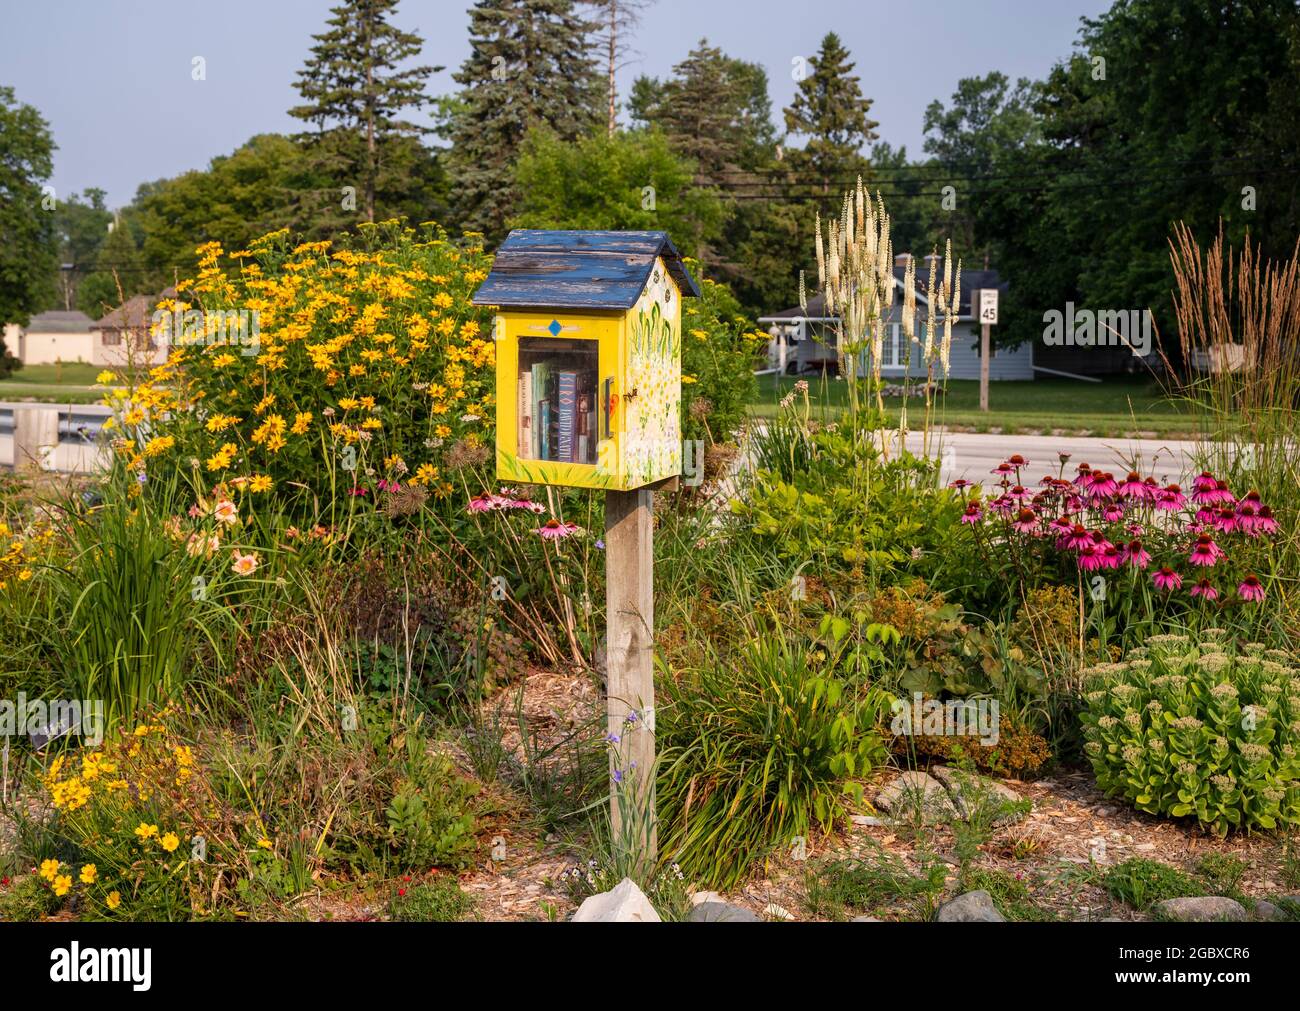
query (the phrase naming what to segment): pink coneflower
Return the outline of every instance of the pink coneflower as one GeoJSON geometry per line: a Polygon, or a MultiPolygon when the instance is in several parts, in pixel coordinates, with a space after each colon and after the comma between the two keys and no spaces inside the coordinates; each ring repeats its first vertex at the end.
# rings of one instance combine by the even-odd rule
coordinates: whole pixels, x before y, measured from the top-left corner
{"type": "Polygon", "coordinates": [[[1078,486],[1085,488],[1091,483],[1092,477],[1092,470],[1089,464],[1085,462],[1076,466],[1076,476],[1073,483],[1078,486]]]}
{"type": "Polygon", "coordinates": [[[1103,566],[1103,554],[1101,550],[1090,543],[1079,549],[1077,557],[1077,563],[1082,572],[1095,571],[1103,566]]]}
{"type": "Polygon", "coordinates": [[[1038,518],[1034,510],[1030,508],[1023,508],[1018,511],[1015,519],[1012,524],[1012,528],[1022,533],[1031,533],[1037,528],[1038,518]]]}
{"type": "Polygon", "coordinates": [[[546,508],[543,504],[527,499],[513,499],[508,502],[508,507],[512,509],[518,509],[527,510],[537,514],[544,513],[546,508]]]}
{"type": "Polygon", "coordinates": [[[1148,489],[1141,475],[1135,471],[1130,471],[1125,479],[1117,488],[1117,492],[1120,497],[1143,499],[1148,498],[1148,489]]]}
{"type": "Polygon", "coordinates": [[[1244,500],[1237,505],[1235,517],[1236,528],[1253,537],[1258,536],[1257,527],[1257,512],[1254,506],[1244,500]]]}
{"type": "Polygon", "coordinates": [[[1091,549],[1094,545],[1091,533],[1082,524],[1073,524],[1068,532],[1063,537],[1062,547],[1069,550],[1080,550],[1086,547],[1091,549]]]}
{"type": "Polygon", "coordinates": [[[1064,536],[1069,534],[1072,530],[1074,526],[1068,517],[1064,516],[1060,516],[1049,523],[1049,528],[1059,536],[1064,536]]]}
{"type": "Polygon", "coordinates": [[[1010,515],[1017,507],[1017,502],[1003,493],[988,504],[992,510],[1004,515],[1010,515]]]}
{"type": "Polygon", "coordinates": [[[582,528],[571,522],[566,522],[555,519],[551,519],[534,531],[544,539],[555,540],[563,539],[581,532],[582,528]]]}
{"type": "Polygon", "coordinates": [[[1211,601],[1217,599],[1219,595],[1218,591],[1214,587],[1207,578],[1201,578],[1191,588],[1189,593],[1193,596],[1198,596],[1211,601]]]}
{"type": "Polygon", "coordinates": [[[1193,479],[1192,492],[1213,491],[1217,484],[1217,480],[1209,471],[1204,471],[1193,479]]]}
{"type": "Polygon", "coordinates": [[[961,490],[972,486],[970,482],[964,479],[957,479],[949,483],[949,487],[957,490],[961,490]]]}
{"type": "Polygon", "coordinates": [[[1014,500],[1022,500],[1031,497],[1031,493],[1022,485],[1015,485],[1005,492],[1006,496],[1014,500]]]}
{"type": "Polygon", "coordinates": [[[1235,498],[1231,492],[1226,482],[1221,480],[1215,480],[1212,485],[1197,478],[1198,486],[1192,497],[1194,502],[1201,505],[1230,504],[1235,502],[1235,498]]]}
{"type": "Polygon", "coordinates": [[[1209,567],[1215,565],[1223,553],[1209,534],[1200,534],[1189,556],[1189,560],[1192,565],[1209,567]]]}
{"type": "Polygon", "coordinates": [[[1271,508],[1266,505],[1261,505],[1258,510],[1255,522],[1255,526],[1257,531],[1270,534],[1278,532],[1279,526],[1274,517],[1271,508]]]}
{"type": "Polygon", "coordinates": [[[1186,503],[1186,498],[1178,484],[1168,484],[1159,494],[1155,501],[1155,508],[1165,511],[1173,511],[1182,508],[1186,503]]]}
{"type": "Polygon", "coordinates": [[[1212,526],[1217,515],[1217,510],[1203,506],[1196,511],[1194,518],[1195,523],[1204,526],[1212,526]]]}
{"type": "Polygon", "coordinates": [[[1088,492],[1091,497],[1098,498],[1110,496],[1117,491],[1118,485],[1111,473],[1107,472],[1094,472],[1091,481],[1088,485],[1088,492]]]}
{"type": "Polygon", "coordinates": [[[1151,501],[1155,501],[1159,496],[1162,490],[1154,477],[1148,476],[1144,481],[1145,497],[1151,501]]]}
{"type": "Polygon", "coordinates": [[[1153,575],[1153,581],[1158,590],[1165,591],[1171,591],[1179,589],[1182,584],[1182,577],[1170,567],[1160,567],[1153,575]]]}
{"type": "Polygon", "coordinates": [[[1225,507],[1216,511],[1210,522],[1213,527],[1222,532],[1226,533],[1230,533],[1237,529],[1239,524],[1235,510],[1229,507],[1225,507]]]}
{"type": "Polygon", "coordinates": [[[1008,462],[1004,461],[996,466],[990,473],[1006,477],[1014,474],[1014,467],[1008,462]]]}
{"type": "Polygon", "coordinates": [[[1110,523],[1116,523],[1122,520],[1125,514],[1125,510],[1123,504],[1118,501],[1114,501],[1106,505],[1102,513],[1103,521],[1110,523]]]}
{"type": "Polygon", "coordinates": [[[1145,535],[1145,528],[1141,523],[1135,522],[1131,522],[1125,525],[1125,529],[1132,537],[1139,538],[1145,535]]]}
{"type": "Polygon", "coordinates": [[[1027,459],[1017,452],[1008,457],[1006,462],[1014,468],[1018,470],[1029,468],[1030,463],[1027,459]]]}
{"type": "Polygon", "coordinates": [[[1265,597],[1265,592],[1263,586],[1254,574],[1248,574],[1243,579],[1238,588],[1238,592],[1242,599],[1248,601],[1262,601],[1265,597]]]}
{"type": "Polygon", "coordinates": [[[1119,568],[1122,563],[1124,555],[1122,551],[1114,545],[1108,543],[1101,552],[1100,557],[1100,561],[1101,567],[1111,569],[1119,568]]]}
{"type": "Polygon", "coordinates": [[[482,512],[491,511],[499,508],[499,501],[497,496],[485,494],[477,496],[470,500],[467,509],[471,512],[482,512]]]}
{"type": "Polygon", "coordinates": [[[981,520],[983,515],[979,500],[975,499],[968,503],[959,521],[964,524],[973,524],[977,523],[981,520]]]}
{"type": "Polygon", "coordinates": [[[1122,554],[1122,562],[1144,570],[1150,563],[1150,554],[1145,550],[1141,541],[1136,539],[1129,542],[1124,548],[1122,554]]]}

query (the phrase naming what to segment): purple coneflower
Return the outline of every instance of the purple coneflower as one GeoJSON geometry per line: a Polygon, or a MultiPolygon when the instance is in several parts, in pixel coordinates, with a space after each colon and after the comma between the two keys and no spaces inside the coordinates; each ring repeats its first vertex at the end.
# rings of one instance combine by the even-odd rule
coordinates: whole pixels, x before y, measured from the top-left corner
{"type": "Polygon", "coordinates": [[[979,522],[982,518],[982,512],[979,500],[975,499],[970,501],[965,508],[964,512],[959,521],[964,524],[974,524],[979,522]]]}
{"type": "Polygon", "coordinates": [[[1180,588],[1182,584],[1182,577],[1170,567],[1160,567],[1153,575],[1153,581],[1157,589],[1164,591],[1172,591],[1180,588]]]}
{"type": "Polygon", "coordinates": [[[1118,485],[1117,492],[1120,497],[1143,499],[1148,497],[1148,488],[1141,475],[1135,471],[1130,471],[1124,481],[1118,485]]]}
{"type": "Polygon", "coordinates": [[[1151,556],[1144,548],[1141,541],[1136,539],[1129,542],[1124,548],[1122,554],[1122,562],[1130,564],[1140,569],[1144,569],[1149,565],[1151,556]]]}
{"type": "Polygon", "coordinates": [[[469,512],[480,512],[491,511],[498,508],[495,495],[480,495],[471,499],[467,507],[469,512]]]}
{"type": "Polygon", "coordinates": [[[581,532],[581,528],[574,523],[561,521],[556,519],[551,519],[534,531],[544,539],[557,540],[565,538],[581,532]]]}
{"type": "Polygon", "coordinates": [[[1095,571],[1103,566],[1102,552],[1090,543],[1078,549],[1077,563],[1082,572],[1095,571]]]}
{"type": "Polygon", "coordinates": [[[1242,599],[1248,601],[1262,601],[1266,595],[1264,589],[1258,578],[1253,574],[1248,574],[1243,579],[1238,588],[1238,592],[1242,599]]]}
{"type": "Polygon", "coordinates": [[[1209,567],[1215,565],[1218,559],[1224,554],[1214,541],[1212,536],[1208,534],[1199,534],[1188,559],[1192,565],[1209,567]]]}
{"type": "Polygon", "coordinates": [[[1161,490],[1155,501],[1155,507],[1163,511],[1173,511],[1182,508],[1186,503],[1186,498],[1180,486],[1176,484],[1170,484],[1161,490]]]}
{"type": "Polygon", "coordinates": [[[1094,472],[1092,479],[1088,486],[1088,492],[1091,497],[1098,498],[1108,497],[1116,492],[1119,486],[1110,472],[1094,472]]]}
{"type": "Polygon", "coordinates": [[[509,508],[527,510],[539,514],[545,512],[546,507],[542,504],[528,499],[513,499],[508,502],[509,508]]]}
{"type": "Polygon", "coordinates": [[[1122,520],[1125,514],[1124,506],[1120,501],[1113,501],[1104,508],[1102,515],[1105,522],[1112,523],[1116,523],[1122,520]]]}
{"type": "Polygon", "coordinates": [[[1074,524],[1063,537],[1062,547],[1071,550],[1079,550],[1093,547],[1093,539],[1091,534],[1082,524],[1074,524]]]}
{"type": "Polygon", "coordinates": [[[1238,518],[1234,508],[1226,507],[1216,511],[1210,523],[1214,528],[1225,533],[1230,533],[1239,528],[1238,518]]]}
{"type": "Polygon", "coordinates": [[[1015,519],[1012,524],[1013,529],[1021,533],[1032,533],[1037,528],[1038,518],[1036,512],[1031,508],[1023,508],[1018,511],[1015,519]]]}
{"type": "Polygon", "coordinates": [[[1218,592],[1213,586],[1207,578],[1201,578],[1190,590],[1191,596],[1198,596],[1210,601],[1215,600],[1219,596],[1218,592]]]}
{"type": "Polygon", "coordinates": [[[1278,532],[1279,526],[1274,517],[1271,508],[1266,505],[1261,505],[1258,510],[1255,522],[1255,526],[1257,531],[1270,534],[1278,532]]]}
{"type": "Polygon", "coordinates": [[[1090,465],[1085,462],[1076,466],[1076,476],[1073,483],[1078,486],[1083,488],[1087,488],[1093,477],[1090,465]]]}

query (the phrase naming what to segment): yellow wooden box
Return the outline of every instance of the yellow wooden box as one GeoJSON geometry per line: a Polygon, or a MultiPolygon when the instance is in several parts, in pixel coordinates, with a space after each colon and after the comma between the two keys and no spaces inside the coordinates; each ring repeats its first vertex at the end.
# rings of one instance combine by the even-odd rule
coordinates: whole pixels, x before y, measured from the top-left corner
{"type": "Polygon", "coordinates": [[[681,298],[698,296],[698,291],[667,236],[659,232],[553,232],[513,231],[498,252],[491,274],[474,296],[474,304],[495,306],[497,476],[504,481],[629,491],[681,474],[681,298]]]}

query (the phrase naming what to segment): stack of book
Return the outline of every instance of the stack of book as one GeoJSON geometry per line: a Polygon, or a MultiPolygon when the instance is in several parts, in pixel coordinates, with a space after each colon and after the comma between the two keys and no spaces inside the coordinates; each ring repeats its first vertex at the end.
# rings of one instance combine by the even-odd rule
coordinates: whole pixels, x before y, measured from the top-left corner
{"type": "Polygon", "coordinates": [[[520,369],[517,387],[517,443],[519,458],[574,463],[594,463],[596,447],[595,379],[591,371],[540,363],[520,369]]]}

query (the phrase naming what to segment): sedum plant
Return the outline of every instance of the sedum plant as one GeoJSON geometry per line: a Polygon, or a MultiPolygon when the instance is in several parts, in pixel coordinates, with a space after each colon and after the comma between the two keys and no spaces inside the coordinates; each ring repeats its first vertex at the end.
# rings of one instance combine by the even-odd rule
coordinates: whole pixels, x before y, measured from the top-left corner
{"type": "Polygon", "coordinates": [[[1181,635],[1153,635],[1143,647],[1130,651],[1123,662],[1091,668],[1085,672],[1083,722],[1087,753],[1101,787],[1111,795],[1124,797],[1145,813],[1194,819],[1221,837],[1231,830],[1272,829],[1300,824],[1300,670],[1293,654],[1249,643],[1238,652],[1220,641],[1220,633],[1213,629],[1200,643],[1181,635]]]}

